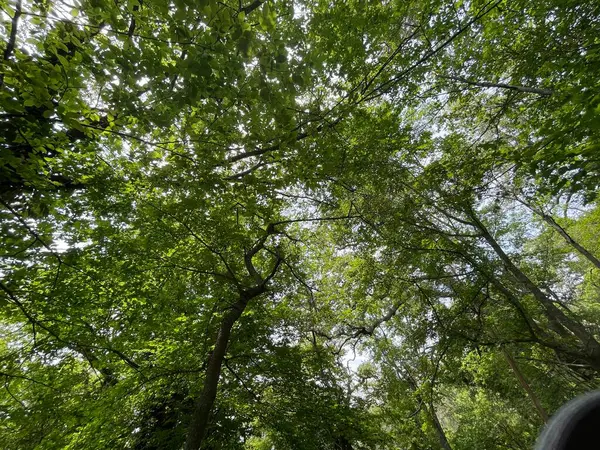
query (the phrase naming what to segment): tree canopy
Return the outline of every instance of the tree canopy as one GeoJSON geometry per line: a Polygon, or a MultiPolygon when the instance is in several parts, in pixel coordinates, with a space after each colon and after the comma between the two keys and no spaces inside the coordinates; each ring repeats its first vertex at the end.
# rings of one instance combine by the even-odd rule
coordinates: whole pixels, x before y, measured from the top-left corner
{"type": "Polygon", "coordinates": [[[5,449],[304,449],[309,450],[531,448],[541,427],[564,401],[600,385],[600,158],[600,5],[594,0],[454,0],[246,0],[1,0],[0,127],[0,441],[5,449]]]}

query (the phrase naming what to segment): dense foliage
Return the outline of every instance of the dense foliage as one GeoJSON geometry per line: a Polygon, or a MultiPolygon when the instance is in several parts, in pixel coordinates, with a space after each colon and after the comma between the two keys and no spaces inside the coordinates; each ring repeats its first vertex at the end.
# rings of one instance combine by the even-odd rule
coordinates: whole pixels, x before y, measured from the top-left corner
{"type": "Polygon", "coordinates": [[[420,449],[530,449],[542,425],[564,401],[600,385],[600,209],[595,196],[600,184],[600,93],[600,5],[583,0],[404,1],[242,0],[0,0],[3,38],[0,71],[0,444],[5,449],[420,449]]]}

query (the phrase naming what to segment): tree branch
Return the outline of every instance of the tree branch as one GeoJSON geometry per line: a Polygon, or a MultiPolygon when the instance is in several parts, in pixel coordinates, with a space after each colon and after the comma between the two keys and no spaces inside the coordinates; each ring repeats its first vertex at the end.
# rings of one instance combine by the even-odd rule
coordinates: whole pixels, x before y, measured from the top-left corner
{"type": "Polygon", "coordinates": [[[479,81],[475,81],[469,80],[465,78],[457,76],[442,76],[442,78],[449,79],[454,81],[458,81],[462,83],[480,87],[485,87],[507,89],[516,91],[524,93],[530,93],[537,94],[541,96],[549,96],[553,94],[553,90],[540,88],[533,88],[529,87],[505,84],[506,83],[496,83],[479,81]]]}
{"type": "Polygon", "coordinates": [[[254,2],[242,8],[241,11],[245,13],[247,15],[258,8],[264,3],[265,3],[265,0],[255,0],[254,2]]]}
{"type": "MultiPolygon", "coordinates": [[[[44,330],[58,341],[66,345],[70,349],[82,354],[88,359],[89,356],[84,348],[105,350],[115,354],[129,366],[136,370],[140,369],[140,366],[119,350],[109,347],[102,347],[91,345],[85,345],[64,339],[56,332],[29,313],[22,302],[17,297],[5,284],[0,281],[0,288],[6,295],[19,309],[28,320],[32,326],[36,326],[44,330]]],[[[96,360],[98,358],[92,357],[96,360]]]]}
{"type": "MultiPolygon", "coordinates": [[[[15,7],[15,13],[11,21],[11,29],[9,39],[5,50],[3,56],[5,61],[8,61],[11,57],[15,47],[18,28],[18,22],[20,17],[22,13],[22,0],[17,0],[15,7]]],[[[4,72],[0,76],[0,88],[2,88],[4,81],[4,72]]]]}
{"type": "MultiPolygon", "coordinates": [[[[239,161],[250,157],[263,155],[263,154],[275,151],[281,148],[281,142],[267,147],[259,148],[239,154],[233,156],[226,159],[226,163],[231,163],[239,161]]],[[[319,125],[312,133],[299,133],[296,137],[297,142],[314,135],[320,132],[325,128],[333,128],[342,120],[339,118],[334,121],[319,125]]],[[[292,133],[298,131],[301,127],[299,126],[290,131],[292,133]]]]}
{"type": "Polygon", "coordinates": [[[457,38],[469,29],[473,24],[486,15],[499,5],[502,0],[489,1],[477,14],[445,41],[433,49],[428,52],[422,57],[395,77],[378,85],[362,98],[361,102],[372,100],[381,96],[387,92],[386,88],[398,82],[415,69],[449,45],[457,38]]]}

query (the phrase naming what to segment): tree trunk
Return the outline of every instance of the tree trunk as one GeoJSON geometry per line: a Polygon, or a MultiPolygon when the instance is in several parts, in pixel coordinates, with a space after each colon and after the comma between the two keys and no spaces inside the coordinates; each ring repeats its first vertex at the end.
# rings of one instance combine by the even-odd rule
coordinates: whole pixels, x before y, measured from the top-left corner
{"type": "Polygon", "coordinates": [[[232,328],[244,311],[249,301],[267,291],[267,284],[275,275],[282,261],[279,251],[276,249],[276,260],[270,272],[266,277],[262,277],[254,266],[252,260],[255,255],[264,248],[264,244],[269,236],[275,233],[274,224],[269,224],[264,235],[256,242],[254,246],[245,252],[244,260],[248,273],[256,282],[255,286],[243,289],[228,266],[228,269],[239,290],[239,298],[231,307],[229,311],[222,319],[217,335],[214,348],[209,358],[206,370],[203,389],[196,401],[189,427],[184,450],[200,450],[206,432],[210,414],[216,398],[221,371],[230,338],[232,328]]]}
{"type": "Polygon", "coordinates": [[[435,429],[436,429],[436,433],[440,442],[441,448],[445,450],[453,450],[447,438],[435,411],[432,404],[430,404],[428,409],[435,429]]]}
{"type": "Polygon", "coordinates": [[[483,237],[493,249],[500,258],[509,272],[515,277],[518,282],[530,292],[543,307],[549,320],[553,322],[558,323],[566,328],[575,336],[580,340],[586,352],[589,363],[596,369],[600,369],[600,344],[588,330],[578,321],[568,316],[554,304],[552,300],[548,298],[534,282],[530,280],[524,272],[516,266],[483,224],[476,218],[474,214],[470,214],[474,223],[480,231],[483,237]]]}
{"type": "Polygon", "coordinates": [[[343,436],[342,436],[340,437],[339,437],[335,440],[334,445],[335,450],[354,450],[352,445],[350,441],[343,436]]]}
{"type": "Polygon", "coordinates": [[[523,201],[520,202],[527,206],[532,211],[539,216],[551,227],[561,235],[566,242],[574,248],[597,268],[600,269],[600,260],[593,255],[584,247],[572,238],[565,229],[556,222],[552,216],[523,201]]]}
{"type": "Polygon", "coordinates": [[[430,417],[436,432],[440,445],[443,450],[453,450],[447,438],[443,428],[438,418],[432,401],[428,403],[424,400],[422,396],[417,392],[419,388],[416,381],[406,367],[401,372],[395,362],[390,360],[390,361],[396,372],[403,379],[408,382],[410,387],[416,394],[416,398],[419,403],[426,405],[425,409],[430,417]],[[400,375],[403,371],[406,375],[404,378],[400,375]]]}
{"type": "Polygon", "coordinates": [[[230,338],[231,330],[233,326],[245,309],[250,298],[242,296],[233,306],[230,312],[225,315],[220,325],[217,336],[214,349],[209,358],[203,389],[196,402],[188,432],[185,448],[187,450],[196,450],[200,449],[207,427],[210,414],[216,398],[217,390],[222,366],[230,338]]]}
{"type": "Polygon", "coordinates": [[[521,385],[531,400],[542,421],[545,423],[548,421],[548,417],[547,413],[541,404],[538,398],[533,391],[520,370],[516,362],[513,358],[511,354],[504,348],[502,348],[502,351],[513,372],[521,385]]]}

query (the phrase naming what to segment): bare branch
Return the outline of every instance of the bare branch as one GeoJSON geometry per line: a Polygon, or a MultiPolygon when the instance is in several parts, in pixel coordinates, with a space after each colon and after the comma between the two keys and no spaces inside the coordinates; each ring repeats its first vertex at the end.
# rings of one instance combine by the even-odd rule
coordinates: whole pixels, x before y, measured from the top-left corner
{"type": "Polygon", "coordinates": [[[10,211],[17,220],[29,233],[32,237],[50,252],[54,256],[56,257],[59,263],[63,263],[61,257],[43,240],[41,238],[37,232],[31,228],[23,218],[7,203],[0,198],[0,204],[1,204],[10,211]]]}
{"type": "Polygon", "coordinates": [[[49,385],[45,383],[29,377],[24,375],[17,374],[13,374],[5,372],[0,371],[0,376],[2,376],[8,378],[12,378],[23,379],[31,382],[35,384],[39,384],[40,385],[56,391],[58,391],[56,389],[49,385]]]}
{"type": "Polygon", "coordinates": [[[225,177],[224,180],[230,181],[239,180],[247,175],[268,164],[268,162],[260,161],[259,162],[251,167],[250,168],[238,173],[225,177]]]}
{"type": "Polygon", "coordinates": [[[255,0],[254,2],[242,8],[241,11],[245,13],[247,15],[251,13],[253,11],[258,8],[264,3],[265,3],[265,0],[255,0]]]}
{"type": "Polygon", "coordinates": [[[44,330],[58,341],[64,344],[70,349],[82,354],[89,360],[90,356],[88,352],[85,351],[85,348],[92,349],[99,349],[108,351],[118,356],[131,367],[137,370],[141,367],[119,350],[110,347],[87,345],[80,344],[72,341],[63,339],[57,332],[44,324],[30,313],[27,310],[24,305],[17,297],[4,283],[0,282],[0,290],[4,291],[9,300],[18,307],[33,327],[34,325],[44,330]]]}
{"type": "MultiPolygon", "coordinates": [[[[280,149],[282,142],[275,144],[267,147],[259,148],[229,157],[226,161],[227,163],[231,163],[255,156],[258,156],[275,151],[280,149]]],[[[306,133],[306,132],[297,134],[296,139],[297,142],[302,140],[308,137],[316,135],[320,132],[325,128],[333,129],[341,120],[341,117],[334,121],[319,125],[312,133],[306,133]]],[[[291,133],[299,131],[300,125],[289,132],[291,133]]]]}
{"type": "Polygon", "coordinates": [[[444,42],[428,52],[418,60],[395,77],[394,77],[387,81],[380,84],[374,88],[360,100],[362,102],[372,100],[381,96],[387,92],[387,88],[395,84],[404,78],[415,69],[445,48],[461,35],[467,31],[472,25],[490,12],[500,4],[502,0],[489,1],[472,19],[471,19],[444,42]]]}
{"type": "Polygon", "coordinates": [[[323,217],[314,218],[292,219],[275,222],[272,225],[274,226],[293,223],[312,222],[316,222],[335,221],[353,219],[362,219],[361,215],[349,215],[351,214],[343,216],[323,217]]]}
{"type": "Polygon", "coordinates": [[[533,88],[529,87],[505,84],[506,83],[495,83],[469,80],[465,78],[457,76],[441,76],[444,78],[475,86],[484,87],[507,89],[516,91],[524,93],[530,93],[537,94],[541,96],[549,96],[553,94],[553,90],[540,88],[533,88]]]}

